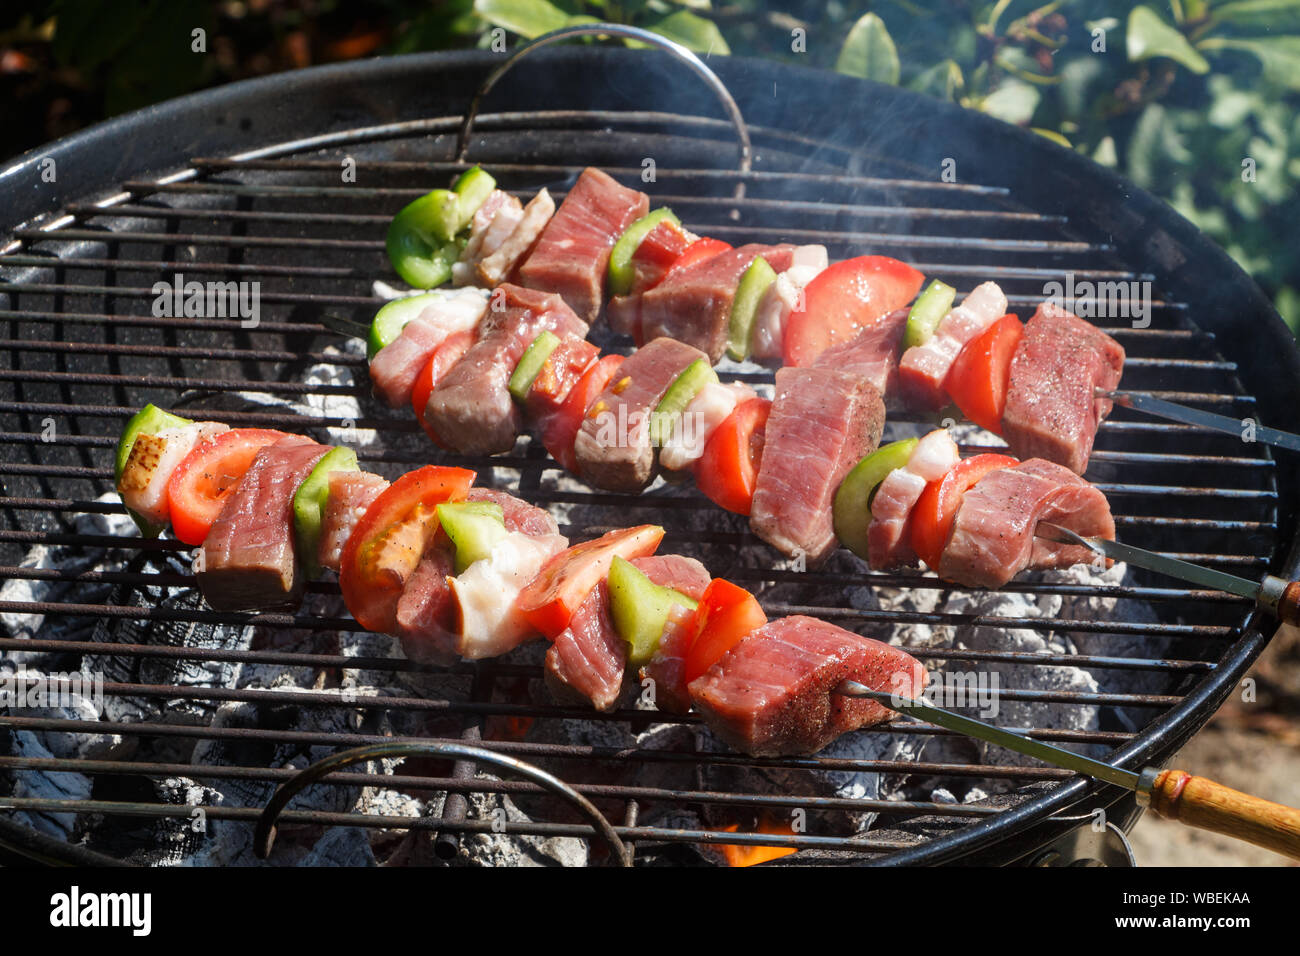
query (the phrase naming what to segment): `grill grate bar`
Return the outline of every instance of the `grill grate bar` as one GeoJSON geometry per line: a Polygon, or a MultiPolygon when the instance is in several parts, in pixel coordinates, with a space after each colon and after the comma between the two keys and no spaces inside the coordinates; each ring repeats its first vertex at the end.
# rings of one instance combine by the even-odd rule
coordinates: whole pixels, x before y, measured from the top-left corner
{"type": "MultiPolygon", "coordinates": [[[[12,253],[0,256],[0,266],[21,266],[67,270],[90,269],[110,269],[166,273],[175,271],[253,274],[299,278],[351,278],[369,281],[375,277],[375,270],[338,266],[281,266],[271,263],[230,263],[218,262],[84,258],[59,258],[49,255],[25,255],[12,253]]],[[[112,213],[94,207],[74,207],[70,210],[95,218],[158,219],[201,219],[207,221],[299,222],[310,221],[387,225],[392,216],[366,214],[288,213],[161,206],[114,207],[112,213]]],[[[915,268],[926,274],[966,275],[983,279],[1045,280],[1059,278],[1061,269],[1050,267],[988,265],[942,262],[915,263],[915,268]]],[[[1150,275],[1119,270],[1097,269],[1082,266],[1071,270],[1076,279],[1106,279],[1130,281],[1151,281],[1150,275]]],[[[1181,334],[1185,337],[1212,337],[1211,333],[1193,330],[1132,329],[1133,333],[1164,332],[1181,334]]],[[[64,235],[63,230],[43,235],[43,241],[52,241],[64,235]]],[[[112,238],[121,234],[112,232],[98,238],[112,238]]]]}
{"type": "MultiPolygon", "coordinates": [[[[1033,580],[1009,583],[1001,589],[1005,593],[1071,596],[1091,596],[1103,598],[1208,603],[1218,603],[1251,606],[1249,599],[1223,592],[1179,587],[1155,587],[1128,585],[1100,586],[1050,583],[1033,580]]],[[[144,585],[163,583],[180,587],[196,587],[196,578],[190,575],[155,572],[124,572],[72,570],[65,568],[43,568],[0,565],[0,579],[53,580],[68,582],[102,582],[144,585]]],[[[880,572],[864,572],[857,574],[838,574],[826,572],[821,576],[825,584],[861,585],[865,580],[878,587],[960,591],[931,574],[897,575],[880,572]]],[[[799,581],[807,572],[742,568],[729,573],[730,580],[779,584],[799,581]]],[[[325,579],[307,583],[308,593],[338,593],[336,585],[325,579]]],[[[176,551],[185,550],[178,544],[176,551]]]]}
{"type": "MultiPolygon", "coordinates": [[[[1010,765],[919,762],[830,757],[750,757],[732,753],[640,749],[631,755],[627,749],[573,744],[550,744],[484,739],[478,746],[527,759],[573,759],[602,761],[755,767],[788,770],[935,774],[990,779],[1025,779],[1047,769],[1010,765]]],[[[137,737],[176,737],[288,745],[350,747],[371,744],[457,742],[458,738],[418,737],[356,733],[203,726],[182,723],[96,721],[97,733],[137,737]]],[[[1087,731],[1052,728],[1006,727],[1036,740],[1078,744],[1120,744],[1132,739],[1134,734],[1115,731],[1087,731]]],[[[0,728],[85,732],[85,722],[61,718],[28,718],[0,716],[0,728]]],[[[931,736],[955,736],[954,732],[926,723],[916,722],[863,729],[860,733],[931,736]]],[[[610,720],[609,715],[598,715],[597,719],[610,720]]]]}
{"type": "MultiPolygon", "coordinates": [[[[733,169],[674,167],[665,166],[656,169],[657,178],[692,182],[715,179],[728,184],[735,182],[784,184],[791,182],[830,185],[905,188],[1001,197],[1010,196],[1010,190],[1005,187],[931,180],[885,178],[838,173],[819,173],[802,170],[752,170],[741,173],[733,169]]],[[[204,157],[190,160],[194,170],[250,169],[268,171],[324,169],[337,174],[338,160],[309,160],[297,158],[222,158],[204,157]]],[[[372,160],[357,168],[385,169],[402,172],[455,174],[470,168],[467,162],[372,160]]],[[[493,160],[490,165],[495,173],[550,174],[574,178],[589,164],[524,164],[493,160]]],[[[601,163],[601,168],[613,177],[627,176],[642,184],[643,168],[601,163]]],[[[584,115],[624,120],[628,114],[593,111],[584,115]]],[[[675,123],[702,119],[673,114],[660,117],[675,123]]],[[[788,140],[798,140],[796,136],[773,130],[768,132],[788,140]]],[[[494,118],[484,114],[478,118],[479,125],[490,125],[494,118]]],[[[445,129],[458,128],[462,119],[456,118],[453,126],[443,125],[445,129]]],[[[498,119],[511,114],[494,114],[498,119]]]]}
{"type": "MultiPolygon", "coordinates": [[[[762,601],[764,611],[780,615],[807,614],[841,622],[931,624],[1070,633],[1122,634],[1140,636],[1171,636],[1226,637],[1235,636],[1235,628],[1215,625],[1102,621],[1088,619],[1032,618],[947,612],[875,611],[762,601]]],[[[355,620],[347,617],[296,616],[292,614],[267,612],[231,612],[66,602],[36,602],[0,600],[0,611],[74,617],[106,617],[125,620],[247,625],[313,630],[360,632],[355,620]]],[[[158,550],[189,551],[188,545],[158,550]]]]}
{"type": "MultiPolygon", "coordinates": [[[[614,827],[620,838],[637,842],[706,843],[776,846],[794,849],[827,849],[867,854],[906,849],[911,844],[861,837],[768,835],[757,833],[640,827],[634,828],[614,827]]],[[[284,810],[277,817],[277,825],[346,826],[377,829],[443,830],[460,833],[494,833],[494,822],[485,820],[450,820],[432,817],[384,816],[318,811],[284,810]]],[[[190,818],[194,807],[130,802],[0,797],[0,807],[58,813],[87,813],[160,818],[190,818]]],[[[511,822],[511,833],[523,835],[575,837],[595,842],[598,837],[589,826],[534,822],[511,822]]],[[[255,808],[211,806],[203,809],[209,819],[256,823],[262,811],[255,808]]]]}
{"type": "MultiPolygon", "coordinates": [[[[819,810],[896,812],[903,815],[988,816],[997,813],[996,808],[917,801],[891,801],[810,796],[806,797],[739,793],[705,790],[672,790],[650,787],[579,784],[573,788],[588,798],[657,800],[688,804],[713,804],[726,806],[786,808],[797,807],[819,810]]],[[[125,774],[140,776],[182,776],[198,779],[224,779],[279,783],[289,780],[301,772],[293,768],[277,768],[144,762],[136,763],[79,759],[14,757],[0,757],[0,767],[60,773],[125,774]]],[[[317,783],[345,787],[368,786],[397,790],[408,789],[467,793],[485,792],[515,795],[547,794],[545,787],[522,781],[420,776],[336,772],[320,777],[317,783]]],[[[1071,772],[1044,767],[1049,771],[1039,779],[1067,779],[1071,772]]]]}
{"type": "MultiPolygon", "coordinates": [[[[112,656],[219,662],[256,663],[410,673],[473,673],[468,669],[431,669],[401,658],[354,657],[341,655],[183,647],[99,642],[0,638],[0,650],[76,653],[92,656],[112,656]]],[[[1090,654],[972,650],[966,649],[919,648],[909,652],[915,657],[930,660],[982,661],[1050,666],[1081,666],[1133,670],[1207,672],[1213,668],[1208,662],[1195,660],[1112,657],[1090,654]]],[[[542,677],[540,668],[524,665],[497,665],[489,669],[495,674],[533,678],[542,677]]],[[[159,574],[153,577],[152,584],[184,584],[184,576],[159,574]]],[[[128,575],[99,573],[85,580],[113,583],[128,575]]]]}
{"type": "MultiPolygon", "coordinates": [[[[1067,220],[1063,216],[994,208],[966,209],[805,201],[792,199],[771,199],[747,195],[739,198],[732,196],[694,196],[678,194],[654,194],[655,203],[679,207],[719,207],[727,210],[738,209],[774,210],[831,215],[847,213],[863,216],[950,219],[985,219],[1018,223],[1064,224],[1067,220]]],[[[393,197],[405,200],[416,199],[429,191],[421,187],[371,187],[352,185],[285,185],[207,180],[202,182],[168,182],[128,181],[123,188],[134,193],[279,197],[370,199],[393,197]]],[[[530,198],[535,190],[507,189],[509,193],[524,201],[530,198]]],[[[567,194],[565,190],[551,189],[550,194],[560,203],[567,194]]],[[[119,209],[113,209],[111,215],[122,215],[119,209]]],[[[91,215],[104,215],[103,209],[91,215]]]]}

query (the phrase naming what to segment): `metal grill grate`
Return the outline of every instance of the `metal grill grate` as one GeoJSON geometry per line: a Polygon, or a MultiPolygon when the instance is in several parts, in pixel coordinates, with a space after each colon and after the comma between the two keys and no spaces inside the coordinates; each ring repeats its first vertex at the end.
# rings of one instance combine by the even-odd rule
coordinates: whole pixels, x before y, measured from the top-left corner
{"type": "MultiPolygon", "coordinates": [[[[461,464],[536,503],[568,505],[602,517],[560,529],[577,538],[645,519],[667,526],[664,549],[697,555],[715,572],[761,590],[769,614],[810,613],[873,635],[905,623],[1143,639],[1153,650],[1066,653],[918,648],[914,653],[933,669],[1081,666],[1099,673],[1154,673],[1163,685],[1158,694],[1002,687],[1002,700],[1100,708],[1097,729],[1023,728],[1039,739],[1115,748],[1130,742],[1204,681],[1247,624],[1249,603],[1130,574],[1119,587],[1018,580],[1007,590],[1041,598],[1080,596],[1142,602],[1153,618],[1019,617],[850,607],[847,591],[865,585],[955,593],[932,576],[859,573],[843,562],[815,575],[760,566],[770,556],[742,523],[693,494],[610,495],[558,485],[554,463],[528,441],[498,459],[463,459],[421,445],[417,424],[370,401],[363,359],[331,349],[339,341],[317,323],[322,310],[368,318],[376,306],[370,282],[388,275],[381,234],[392,213],[451,173],[457,117],[360,129],[233,157],[203,157],[160,181],[127,181],[116,195],[69,204],[61,215],[15,230],[0,259],[0,418],[3,422],[0,578],[66,586],[54,601],[0,601],[0,613],[45,615],[76,620],[258,625],[293,637],[242,648],[207,649],[134,640],[0,638],[0,658],[29,650],[134,662],[189,660],[212,664],[275,664],[318,671],[328,689],[301,691],[110,682],[105,694],[170,702],[340,708],[338,676],[344,668],[403,674],[426,670],[400,658],[344,656],[322,635],[350,629],[349,618],[290,614],[230,614],[141,596],[148,587],[174,597],[195,586],[188,573],[141,570],[140,556],[187,550],[175,541],[122,540],[77,531],[76,515],[121,513],[119,504],[95,500],[111,488],[111,453],[121,421],[144,402],[201,409],[211,419],[325,436],[324,427],[378,429],[380,441],[361,450],[362,464],[391,476],[430,460],[461,464]],[[261,282],[262,322],[253,330],[232,319],[154,317],[152,284],[179,272],[194,278],[247,278],[261,282]],[[124,571],[24,567],[28,548],[125,548],[137,555],[124,571]],[[303,376],[319,363],[351,370],[355,385],[309,384],[303,376]],[[247,392],[316,405],[316,412],[240,402],[247,392]],[[356,159],[357,183],[339,181],[342,158],[356,159]],[[360,416],[340,413],[330,401],[359,401],[360,416]]],[[[824,242],[833,259],[867,251],[900,257],[965,291],[984,278],[1000,282],[1020,312],[1039,302],[1048,279],[1151,280],[1061,216],[1022,208],[1006,188],[928,181],[902,164],[873,155],[870,176],[848,174],[852,153],[774,129],[753,127],[756,157],[743,200],[731,196],[738,175],[715,167],[736,149],[726,123],[671,114],[551,111],[492,114],[481,118],[471,154],[520,195],[546,184],[559,196],[583,165],[597,164],[676,209],[691,230],[728,239],[824,242]],[[627,157],[656,156],[657,181],[646,184],[627,157]]],[[[549,768],[599,805],[637,850],[672,843],[748,843],[835,850],[871,859],[911,845],[913,841],[851,834],[850,815],[879,810],[893,823],[940,817],[979,822],[1003,812],[992,806],[828,798],[818,782],[833,771],[870,771],[958,782],[1060,783],[1064,770],[970,761],[759,759],[702,750],[640,750],[536,741],[537,728],[560,721],[646,725],[644,711],[608,713],[520,701],[519,681],[541,676],[536,666],[492,661],[453,668],[468,692],[462,701],[403,694],[358,699],[345,709],[415,716],[459,731],[418,736],[472,742],[549,768]],[[822,812],[830,835],[741,833],[637,824],[647,809],[667,806],[737,814],[805,808],[822,812]],[[804,785],[782,794],[715,787],[686,790],[640,784],[642,769],[656,765],[779,768],[804,785]],[[507,719],[534,721],[529,737],[503,731],[507,719]]],[[[1274,463],[1261,447],[1148,421],[1119,409],[1101,429],[1089,476],[1111,499],[1120,535],[1130,543],[1251,574],[1269,565],[1281,543],[1274,463]]],[[[1125,386],[1249,417],[1255,400],[1183,302],[1156,297],[1150,328],[1107,326],[1129,352],[1125,386]]],[[[135,818],[187,817],[192,808],[123,797],[122,778],[182,776],[280,783],[294,772],[257,763],[199,767],[178,759],[72,759],[3,755],[0,773],[78,773],[97,781],[93,800],[0,796],[0,808],[135,818]]],[[[462,762],[425,772],[330,775],[325,785],[450,793],[440,818],[287,811],[283,824],[436,830],[445,837],[491,829],[466,813],[468,793],[539,794],[535,784],[485,779],[462,762]]],[[[386,733],[213,725],[180,713],[153,722],[101,721],[95,728],[160,754],[201,742],[331,748],[394,740],[386,733]]],[[[0,712],[0,729],[85,733],[80,721],[0,712]]],[[[591,828],[564,820],[512,824],[512,833],[586,836],[591,828]]],[[[929,725],[898,725],[864,732],[897,737],[945,735],[929,725]]],[[[253,821],[255,808],[213,806],[210,819],[253,821]]],[[[893,417],[886,437],[904,435],[930,423],[893,417]]],[[[319,583],[312,594],[337,594],[333,583],[319,583]]]]}

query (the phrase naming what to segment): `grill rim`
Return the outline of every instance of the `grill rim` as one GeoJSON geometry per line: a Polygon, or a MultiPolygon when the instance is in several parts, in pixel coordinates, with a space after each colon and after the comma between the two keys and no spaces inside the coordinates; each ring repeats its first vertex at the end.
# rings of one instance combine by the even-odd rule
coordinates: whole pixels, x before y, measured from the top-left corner
{"type": "MultiPolygon", "coordinates": [[[[63,161],[90,158],[97,169],[123,138],[153,141],[153,149],[145,148],[145,168],[132,169],[130,177],[163,180],[199,156],[231,152],[231,141],[240,135],[211,119],[214,109],[227,109],[232,116],[244,106],[274,138],[273,116],[292,96],[303,94],[313,103],[312,117],[322,116],[320,100],[339,93],[355,94],[357,108],[371,110],[372,127],[377,105],[356,92],[367,84],[407,80],[412,72],[470,81],[463,102],[468,102],[475,83],[500,61],[493,53],[463,52],[421,54],[326,66],[242,82],[194,94],[102,123],[22,156],[0,174],[0,189],[22,198],[10,204],[25,226],[36,225],[65,208],[66,177],[44,204],[32,197],[45,191],[13,188],[47,156],[63,161]],[[181,150],[170,146],[176,123],[208,135],[181,150]]],[[[1167,205],[1103,167],[1024,130],[921,95],[812,70],[764,61],[730,58],[710,63],[731,89],[738,82],[744,104],[746,72],[756,71],[764,81],[787,74],[803,92],[827,94],[837,87],[846,94],[894,98],[918,107],[924,121],[958,120],[968,130],[1011,139],[1034,159],[1048,158],[1077,183],[1096,184],[1113,194],[1101,208],[1153,222],[1200,257],[1195,267],[1166,275],[1166,281],[1201,290],[1213,307],[1197,315],[1196,325],[1218,335],[1220,351],[1231,356],[1234,341],[1220,335],[1225,330],[1240,331],[1241,315],[1263,318],[1272,359],[1284,367],[1250,378],[1252,393],[1269,397],[1270,424],[1294,428],[1279,411],[1292,408],[1292,420],[1300,414],[1282,393],[1282,382],[1300,380],[1300,357],[1280,318],[1252,280],[1222,251],[1167,205]],[[1206,280],[1198,277],[1213,275],[1237,297],[1231,303],[1206,280]]],[[[1127,764],[1173,750],[1197,731],[1271,638],[1263,630],[1264,617],[1256,611],[1241,625],[1241,634],[1223,653],[1209,676],[1115,756],[1127,764]]],[[[1079,779],[956,833],[881,858],[853,861],[864,866],[946,862],[1022,835],[1058,811],[1096,794],[1118,803],[1126,792],[1079,779]]],[[[1284,541],[1287,527],[1292,532],[1281,572],[1294,576],[1300,564],[1300,544],[1294,532],[1294,481],[1285,480],[1292,469],[1278,462],[1278,526],[1284,541]]],[[[543,50],[529,59],[540,65],[573,64],[579,69],[593,69],[599,61],[660,54],[601,48],[543,50]]],[[[79,202],[118,186],[126,177],[102,168],[96,183],[80,178],[76,190],[79,202]]],[[[333,104],[331,132],[346,129],[345,111],[333,104]]],[[[71,856],[101,856],[85,848],[61,843],[71,856]]],[[[24,834],[32,832],[0,816],[0,835],[14,828],[24,834]]],[[[1136,243],[1114,235],[1117,256],[1136,243]]],[[[272,146],[289,147],[283,140],[241,150],[245,154],[272,146]]],[[[1237,362],[1242,367],[1259,372],[1258,362],[1237,362]]],[[[981,184],[998,179],[984,174],[981,184]]],[[[1080,221],[1071,207],[1071,224],[1080,221]]]]}

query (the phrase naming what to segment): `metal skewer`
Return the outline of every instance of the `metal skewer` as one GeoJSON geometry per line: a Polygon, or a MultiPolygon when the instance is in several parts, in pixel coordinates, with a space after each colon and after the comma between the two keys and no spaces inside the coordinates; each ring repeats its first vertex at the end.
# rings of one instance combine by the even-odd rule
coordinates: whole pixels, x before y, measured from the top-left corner
{"type": "Polygon", "coordinates": [[[1082,536],[1064,527],[1045,521],[1039,521],[1034,536],[1061,543],[1079,545],[1107,558],[1124,561],[1140,567],[1206,587],[1251,599],[1262,609],[1286,624],[1300,624],[1300,581],[1290,581],[1274,575],[1267,575],[1259,582],[1169,557],[1109,539],[1082,536]]]}
{"type": "Polygon", "coordinates": [[[1140,806],[1149,807],[1160,816],[1237,838],[1300,860],[1300,809],[1292,808],[1236,791],[1206,778],[1193,776],[1179,770],[1161,770],[1152,766],[1136,772],[1095,760],[914,699],[872,689],[856,681],[844,680],[834,690],[844,696],[870,699],[905,716],[930,723],[1133,791],[1140,806]]]}
{"type": "MultiPolygon", "coordinates": [[[[1130,408],[1173,421],[1232,435],[1242,440],[1244,427],[1241,420],[1170,402],[1151,396],[1134,392],[1096,388],[1095,393],[1096,397],[1106,398],[1123,407],[1130,408]]],[[[1293,451],[1300,451],[1300,436],[1289,432],[1257,425],[1253,430],[1254,440],[1293,451]]]]}

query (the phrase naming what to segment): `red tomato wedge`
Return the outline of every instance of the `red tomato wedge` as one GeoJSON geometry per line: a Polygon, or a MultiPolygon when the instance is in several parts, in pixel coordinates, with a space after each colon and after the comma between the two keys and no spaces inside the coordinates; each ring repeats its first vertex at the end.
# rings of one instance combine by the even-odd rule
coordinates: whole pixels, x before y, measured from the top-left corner
{"type": "Polygon", "coordinates": [[[615,556],[629,560],[652,555],[662,539],[665,529],[654,525],[644,525],[610,532],[597,539],[572,546],[553,556],[541,569],[538,574],[517,596],[516,605],[533,627],[552,640],[567,627],[572,614],[607,574],[615,556]]]}
{"type": "Polygon", "coordinates": [[[1001,422],[1005,410],[1011,361],[1023,336],[1023,327],[1017,316],[1009,314],[997,320],[982,333],[964,346],[948,372],[944,386],[949,395],[969,420],[992,432],[1000,434],[1001,422]]]}
{"type": "Polygon", "coordinates": [[[404,586],[419,562],[429,542],[441,528],[436,509],[437,504],[465,499],[473,484],[476,472],[461,468],[428,465],[400,477],[374,500],[354,529],[343,550],[340,563],[339,583],[348,610],[362,627],[375,632],[392,632],[396,630],[396,608],[404,586]]]}
{"type": "Polygon", "coordinates": [[[765,429],[772,405],[771,400],[756,398],[740,403],[709,437],[702,455],[696,462],[693,469],[698,489],[710,500],[729,511],[744,515],[750,515],[758,471],[761,463],[765,429]]]}
{"type": "Polygon", "coordinates": [[[685,251],[674,261],[667,274],[670,275],[732,249],[731,245],[723,241],[707,237],[703,237],[696,240],[686,247],[685,251]]]}
{"type": "Polygon", "coordinates": [[[609,355],[601,359],[586,372],[570,390],[560,407],[541,422],[543,444],[555,460],[573,474],[579,473],[573,446],[588,409],[612,379],[624,357],[619,355],[609,355]]]}
{"type": "Polygon", "coordinates": [[[715,578],[708,585],[691,619],[682,626],[692,629],[682,675],[687,684],[703,674],[743,638],[767,622],[767,618],[757,600],[750,592],[724,579],[715,578]]]}
{"type": "Polygon", "coordinates": [[[991,471],[1019,464],[1015,458],[999,454],[982,454],[960,461],[942,479],[928,483],[910,514],[912,548],[931,570],[937,570],[958,509],[966,492],[991,471]]]}
{"type": "Polygon", "coordinates": [[[784,363],[790,366],[810,365],[828,347],[854,339],[860,332],[888,314],[906,305],[916,296],[924,279],[921,273],[898,260],[882,256],[861,256],[833,264],[814,278],[805,289],[802,307],[792,311],[787,323],[783,341],[784,363]]]}
{"type": "Polygon", "coordinates": [[[530,415],[535,418],[553,414],[560,408],[575,385],[600,357],[600,348],[585,340],[567,336],[551,351],[530,387],[525,404],[530,415]]]}
{"type": "Polygon", "coordinates": [[[415,416],[431,439],[441,447],[445,447],[429,424],[425,421],[425,411],[430,395],[438,383],[464,354],[474,342],[476,337],[473,331],[463,330],[449,335],[434,351],[415,381],[411,402],[415,416]]]}
{"type": "Polygon", "coordinates": [[[242,428],[228,431],[195,446],[176,468],[168,482],[169,512],[173,532],[178,539],[191,546],[201,546],[227,498],[262,449],[288,436],[278,430],[242,428]]]}

